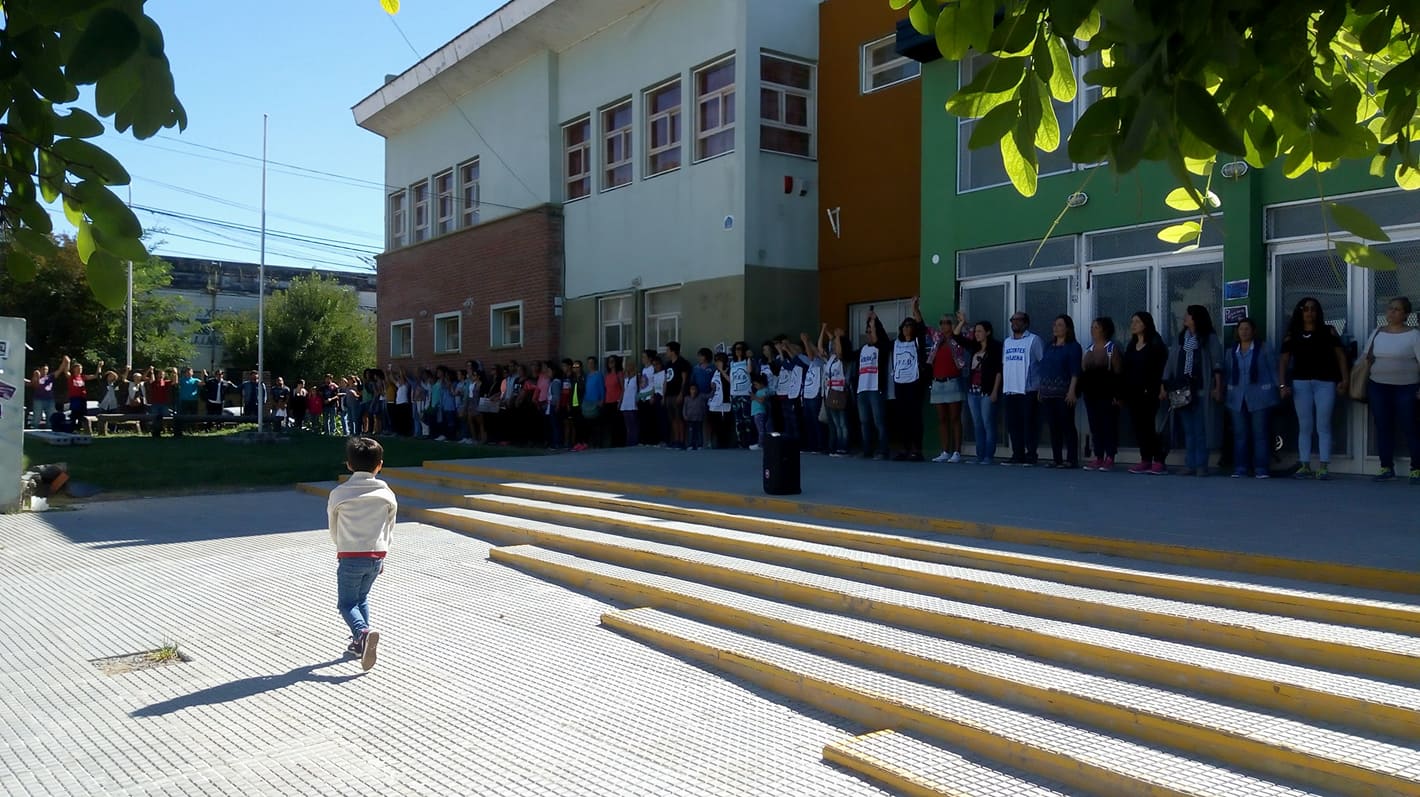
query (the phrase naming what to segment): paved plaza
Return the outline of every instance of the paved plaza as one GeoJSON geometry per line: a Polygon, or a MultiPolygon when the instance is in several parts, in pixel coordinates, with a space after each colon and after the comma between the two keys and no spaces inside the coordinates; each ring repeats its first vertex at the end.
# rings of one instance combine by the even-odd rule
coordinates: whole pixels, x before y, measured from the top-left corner
{"type": "Polygon", "coordinates": [[[0,786],[0,794],[246,795],[265,794],[708,795],[881,795],[872,785],[820,761],[823,745],[866,730],[705,671],[600,627],[599,616],[613,606],[487,561],[486,543],[413,522],[399,525],[395,551],[372,596],[374,619],[386,634],[379,665],[367,674],[340,656],[346,631],[334,609],[334,565],[321,498],[284,491],[90,504],[78,510],[0,517],[0,786]],[[91,660],[157,648],[175,642],[192,661],[118,675],[105,675],[91,660]]]}

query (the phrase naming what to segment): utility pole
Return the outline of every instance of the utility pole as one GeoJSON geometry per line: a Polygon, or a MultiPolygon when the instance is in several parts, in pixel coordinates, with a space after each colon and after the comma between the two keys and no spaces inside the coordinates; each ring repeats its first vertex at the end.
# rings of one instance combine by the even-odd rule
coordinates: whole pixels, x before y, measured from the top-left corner
{"type": "MultiPolygon", "coordinates": [[[[126,314],[126,356],[125,365],[131,368],[136,367],[134,363],[134,268],[133,263],[130,259],[127,263],[127,291],[126,314]]],[[[128,187],[128,204],[131,210],[132,202],[131,183],[128,187]]]]}
{"type": "Polygon", "coordinates": [[[262,154],[260,250],[258,287],[258,377],[256,391],[256,401],[258,413],[258,435],[264,432],[264,399],[266,374],[264,367],[264,316],[266,237],[267,152],[267,134],[269,114],[263,114],[263,133],[262,154]]]}

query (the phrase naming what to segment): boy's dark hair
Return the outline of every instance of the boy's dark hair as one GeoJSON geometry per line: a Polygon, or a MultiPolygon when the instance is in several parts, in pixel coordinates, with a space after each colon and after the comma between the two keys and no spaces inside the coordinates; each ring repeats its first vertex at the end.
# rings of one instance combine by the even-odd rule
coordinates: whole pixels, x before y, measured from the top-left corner
{"type": "Polygon", "coordinates": [[[676,341],[671,341],[666,344],[667,351],[679,355],[681,351],[681,344],[676,341]]]}
{"type": "Polygon", "coordinates": [[[767,386],[767,379],[762,372],[755,372],[751,377],[753,385],[767,386]]]}
{"type": "Polygon", "coordinates": [[[346,447],[346,457],[348,465],[353,471],[372,472],[383,463],[383,447],[378,441],[370,437],[361,437],[349,438],[346,447]]]}
{"type": "Polygon", "coordinates": [[[712,350],[707,347],[702,347],[697,351],[698,356],[703,357],[706,361],[710,361],[714,357],[712,350]]]}

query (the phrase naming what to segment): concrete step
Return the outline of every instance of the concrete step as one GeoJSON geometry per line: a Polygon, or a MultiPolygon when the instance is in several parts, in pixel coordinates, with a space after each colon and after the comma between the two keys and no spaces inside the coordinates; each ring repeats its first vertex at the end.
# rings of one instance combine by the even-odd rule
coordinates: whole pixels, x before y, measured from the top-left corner
{"type": "Polygon", "coordinates": [[[458,495],[456,490],[411,487],[408,482],[399,484],[404,494],[436,502],[444,501],[495,514],[616,533],[900,589],[1005,609],[1030,615],[1238,652],[1249,655],[1411,684],[1420,683],[1420,637],[1350,627],[1056,583],[1052,581],[913,560],[830,545],[672,521],[649,520],[627,513],[571,507],[545,501],[486,495],[458,495]]]}
{"type": "Polygon", "coordinates": [[[945,748],[915,737],[889,730],[883,730],[830,743],[823,750],[824,760],[855,772],[864,778],[878,782],[906,797],[971,797],[976,794],[993,797],[1065,797],[1065,792],[1032,781],[1017,774],[984,765],[945,748]]]}
{"type": "Polygon", "coordinates": [[[1093,795],[1169,795],[1173,797],[1216,797],[1220,795],[1248,795],[1252,797],[1299,797],[1309,793],[1292,786],[1178,756],[1159,749],[969,697],[950,690],[875,671],[651,609],[634,609],[603,614],[602,624],[641,641],[838,714],[870,727],[891,728],[938,739],[999,764],[1093,795]]]}
{"type": "Polygon", "coordinates": [[[1061,583],[1261,613],[1420,636],[1420,604],[1329,594],[1323,591],[1246,583],[1235,578],[1205,577],[1149,571],[1142,562],[1124,566],[1080,561],[1037,553],[993,549],[853,528],[813,524],[747,514],[639,500],[620,495],[521,482],[482,481],[473,477],[416,468],[390,470],[383,475],[399,491],[436,500],[462,495],[491,495],[556,503],[601,513],[632,514],[636,519],[622,523],[650,530],[656,520],[669,520],[806,541],[936,563],[1049,580],[1061,583]]]}
{"type": "Polygon", "coordinates": [[[424,463],[423,470],[477,477],[483,480],[522,482],[616,494],[629,497],[653,497],[687,503],[869,526],[886,525],[904,531],[917,531],[1049,547],[1085,553],[1114,555],[1130,559],[1168,563],[1392,592],[1407,596],[1420,595],[1420,572],[1312,561],[1189,546],[969,522],[905,513],[892,513],[800,500],[706,490],[537,473],[489,465],[483,460],[431,461],[424,463]]]}
{"type": "Polygon", "coordinates": [[[1094,675],[990,649],[958,643],[840,615],[786,605],[680,579],[584,559],[531,546],[495,548],[489,558],[573,587],[604,595],[624,604],[657,608],[859,665],[922,681],[1029,712],[1142,742],[1187,756],[1213,760],[1234,769],[1297,782],[1325,791],[1344,791],[1360,785],[1384,793],[1420,793],[1420,750],[1342,731],[1113,678],[1094,675]]]}

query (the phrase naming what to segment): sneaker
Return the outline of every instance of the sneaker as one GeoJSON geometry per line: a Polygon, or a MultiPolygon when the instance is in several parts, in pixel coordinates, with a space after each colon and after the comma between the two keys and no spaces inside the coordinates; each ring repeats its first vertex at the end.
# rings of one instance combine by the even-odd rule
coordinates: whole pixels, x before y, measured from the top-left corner
{"type": "Polygon", "coordinates": [[[380,639],[379,631],[367,630],[361,640],[362,644],[361,665],[363,670],[367,671],[371,669],[375,666],[377,658],[377,650],[380,639]]]}
{"type": "Polygon", "coordinates": [[[1105,457],[1101,462],[1101,463],[1097,470],[1101,472],[1105,472],[1112,471],[1114,467],[1114,461],[1112,457],[1105,457]]]}
{"type": "Polygon", "coordinates": [[[947,461],[950,464],[959,464],[963,461],[961,456],[959,452],[953,452],[950,457],[947,461]]]}
{"type": "Polygon", "coordinates": [[[763,450],[759,444],[753,444],[748,447],[748,450],[755,451],[763,450]]]}
{"type": "Polygon", "coordinates": [[[887,456],[882,454],[875,454],[870,458],[874,461],[883,461],[887,460],[887,456]]]}
{"type": "Polygon", "coordinates": [[[937,463],[946,463],[952,457],[947,451],[943,450],[937,457],[933,458],[932,462],[937,463]]]}
{"type": "Polygon", "coordinates": [[[1091,460],[1084,465],[1084,469],[1088,471],[1098,471],[1102,466],[1102,461],[1099,457],[1091,460]]]}
{"type": "Polygon", "coordinates": [[[344,655],[346,658],[355,659],[361,658],[363,654],[363,650],[357,642],[352,640],[345,650],[344,655]]]}
{"type": "Polygon", "coordinates": [[[1378,482],[1386,482],[1394,480],[1397,477],[1393,468],[1383,468],[1378,475],[1373,478],[1373,481],[1378,482]]]}
{"type": "Polygon", "coordinates": [[[443,442],[447,441],[447,437],[441,435],[435,438],[434,438],[436,442],[443,442]]]}
{"type": "Polygon", "coordinates": [[[980,460],[978,464],[988,466],[996,464],[993,458],[988,457],[980,460]]]}
{"type": "Polygon", "coordinates": [[[1316,479],[1320,481],[1330,481],[1329,469],[1326,463],[1324,463],[1316,470],[1316,479]]]}
{"type": "Polygon", "coordinates": [[[1309,466],[1304,464],[1295,471],[1292,477],[1300,480],[1309,479],[1317,478],[1317,473],[1312,470],[1309,466]]]}
{"type": "Polygon", "coordinates": [[[1154,462],[1149,469],[1149,473],[1152,475],[1167,475],[1167,470],[1165,464],[1162,462],[1154,462]]]}
{"type": "Polygon", "coordinates": [[[1409,484],[1413,486],[1416,485],[1420,485],[1420,469],[1412,468],[1409,472],[1409,484]]]}
{"type": "Polygon", "coordinates": [[[1271,478],[1270,474],[1266,471],[1259,471],[1255,473],[1255,478],[1259,480],[1265,480],[1271,478]]]}
{"type": "Polygon", "coordinates": [[[1237,469],[1232,473],[1231,478],[1238,479],[1246,477],[1246,471],[1243,469],[1237,469]]]}
{"type": "Polygon", "coordinates": [[[1149,463],[1141,461],[1132,466],[1127,471],[1132,474],[1148,474],[1151,469],[1149,463]]]}

